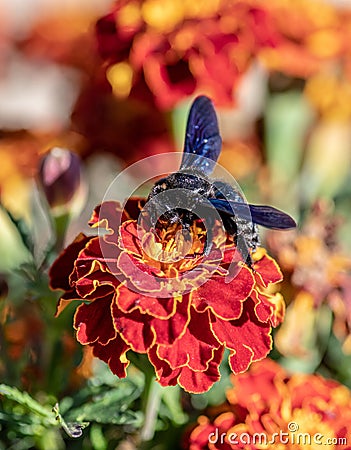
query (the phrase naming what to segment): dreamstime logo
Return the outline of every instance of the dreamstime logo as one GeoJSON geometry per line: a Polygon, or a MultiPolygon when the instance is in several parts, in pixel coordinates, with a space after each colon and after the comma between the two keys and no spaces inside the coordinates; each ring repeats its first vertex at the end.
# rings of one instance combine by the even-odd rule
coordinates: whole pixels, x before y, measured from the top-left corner
{"type": "MultiPolygon", "coordinates": [[[[169,297],[173,295],[183,295],[205,283],[219,267],[221,260],[218,256],[218,248],[212,244],[213,228],[215,223],[221,223],[222,227],[217,227],[216,231],[220,236],[219,242],[225,243],[226,231],[220,214],[210,201],[207,192],[203,192],[192,183],[190,189],[187,183],[187,177],[195,178],[198,183],[210,186],[214,180],[221,180],[216,189],[221,193],[221,198],[228,200],[234,200],[227,192],[233,193],[240,202],[240,213],[236,209],[235,205],[231,207],[233,216],[245,216],[245,221],[251,221],[250,209],[238,184],[231,174],[218,164],[201,156],[196,156],[196,162],[201,161],[202,166],[214,166],[213,176],[210,180],[199,172],[183,171],[184,175],[182,185],[168,186],[148,199],[140,211],[138,219],[138,241],[145,256],[161,264],[182,261],[188,257],[188,253],[193,244],[193,237],[188,228],[179,222],[183,226],[174,237],[174,244],[171,251],[166,249],[157,253],[150,251],[149,240],[144,237],[153,235],[156,243],[158,238],[155,229],[156,224],[160,217],[170,215],[180,210],[190,212],[192,217],[201,218],[206,231],[207,239],[201,261],[190,270],[182,271],[179,277],[162,276],[142,270],[132,257],[120,268],[123,274],[119,274],[109,261],[108,256],[103,254],[105,260],[111,271],[122,283],[126,278],[138,280],[138,291],[145,291],[148,296],[163,297],[169,297]],[[164,288],[153,293],[149,286],[155,286],[155,280],[164,288]],[[222,187],[226,186],[226,192],[222,187]]],[[[142,189],[145,197],[146,185],[149,192],[154,182],[171,174],[178,171],[183,153],[177,152],[150,156],[128,167],[116,176],[104,195],[103,202],[110,200],[119,202],[123,210],[129,199],[135,196],[142,189]]],[[[225,283],[233,280],[241,270],[241,266],[237,264],[237,255],[233,251],[225,276],[225,283]]],[[[245,261],[248,251],[243,237],[240,233],[240,224],[237,236],[237,244],[245,261]]],[[[116,231],[122,224],[122,216],[109,212],[113,217],[107,217],[108,223],[113,223],[116,231]]],[[[119,246],[129,250],[120,235],[119,246]]],[[[99,227],[99,236],[105,233],[99,227]]],[[[101,209],[101,213],[106,214],[106,210],[101,209]]]]}
{"type": "Polygon", "coordinates": [[[209,444],[226,444],[238,446],[247,445],[259,445],[265,448],[269,445],[279,444],[288,445],[288,444],[295,445],[309,446],[314,445],[333,445],[347,445],[347,439],[340,437],[328,437],[320,433],[311,434],[307,432],[300,432],[298,423],[292,421],[287,424],[287,431],[280,430],[271,434],[263,432],[257,432],[253,433],[243,432],[239,433],[231,432],[230,433],[222,432],[216,427],[214,432],[210,433],[208,437],[209,444]]]}

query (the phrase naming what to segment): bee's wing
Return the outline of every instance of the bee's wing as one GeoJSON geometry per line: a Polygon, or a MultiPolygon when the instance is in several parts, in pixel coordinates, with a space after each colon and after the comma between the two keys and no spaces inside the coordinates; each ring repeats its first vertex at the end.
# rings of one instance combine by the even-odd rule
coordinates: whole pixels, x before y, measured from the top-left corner
{"type": "Polygon", "coordinates": [[[231,216],[239,216],[246,220],[252,221],[257,224],[272,229],[288,229],[296,227],[296,223],[290,215],[273,207],[264,205],[253,205],[239,202],[229,201],[222,199],[210,199],[211,204],[220,212],[225,213],[231,216]]]}
{"type": "Polygon", "coordinates": [[[213,170],[220,153],[222,141],[219,132],[217,117],[211,100],[205,96],[198,96],[193,103],[189,114],[186,131],[183,154],[180,170],[196,170],[206,175],[210,175],[213,170]]]}

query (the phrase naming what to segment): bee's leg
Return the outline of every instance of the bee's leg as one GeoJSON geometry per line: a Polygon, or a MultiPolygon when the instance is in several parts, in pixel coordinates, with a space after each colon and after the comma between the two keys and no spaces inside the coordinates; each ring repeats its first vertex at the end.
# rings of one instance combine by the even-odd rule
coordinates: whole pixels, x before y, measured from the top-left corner
{"type": "Polygon", "coordinates": [[[210,226],[207,230],[206,238],[206,242],[204,251],[204,255],[207,256],[209,255],[212,248],[213,242],[213,226],[211,229],[210,226]]]}
{"type": "Polygon", "coordinates": [[[253,252],[256,251],[257,247],[259,247],[261,244],[260,238],[257,225],[255,224],[253,224],[252,229],[252,240],[251,238],[252,243],[251,247],[253,252]]]}
{"type": "Polygon", "coordinates": [[[240,218],[235,219],[224,214],[222,217],[224,227],[229,235],[233,236],[234,243],[237,248],[242,256],[246,264],[251,267],[252,263],[250,251],[250,247],[246,240],[245,228],[244,230],[243,224],[240,218]]]}
{"type": "Polygon", "coordinates": [[[188,212],[189,211],[181,212],[183,213],[179,215],[179,221],[181,225],[184,232],[183,233],[185,240],[190,242],[192,240],[191,233],[191,227],[194,221],[194,219],[193,214],[188,212]]]}
{"type": "Polygon", "coordinates": [[[235,222],[234,218],[231,217],[225,214],[221,214],[221,218],[225,229],[228,234],[234,236],[238,235],[237,234],[237,226],[235,222]]]}
{"type": "Polygon", "coordinates": [[[252,269],[253,262],[251,257],[252,243],[252,237],[253,235],[251,231],[251,223],[244,220],[238,217],[237,217],[235,221],[231,219],[235,226],[235,234],[233,234],[234,242],[240,253],[243,258],[244,262],[252,269]]]}
{"type": "Polygon", "coordinates": [[[253,261],[251,257],[251,252],[249,247],[246,242],[244,238],[243,238],[238,247],[238,248],[245,259],[245,264],[251,269],[252,269],[253,261]]]}
{"type": "Polygon", "coordinates": [[[250,248],[244,236],[240,233],[234,236],[234,241],[237,248],[242,256],[245,263],[249,268],[252,268],[253,262],[251,257],[251,253],[250,248]]]}

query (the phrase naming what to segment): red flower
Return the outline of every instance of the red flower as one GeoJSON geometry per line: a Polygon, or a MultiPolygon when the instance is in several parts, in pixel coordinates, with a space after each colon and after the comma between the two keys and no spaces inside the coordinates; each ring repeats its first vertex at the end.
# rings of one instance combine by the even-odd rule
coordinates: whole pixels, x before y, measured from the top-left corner
{"type": "Polygon", "coordinates": [[[241,2],[209,2],[196,6],[183,0],[162,2],[157,0],[145,1],[118,1],[112,12],[99,20],[96,27],[98,45],[101,56],[107,63],[107,76],[117,96],[124,97],[129,95],[150,100],[150,91],[160,109],[169,109],[188,96],[200,91],[207,94],[219,103],[231,104],[233,100],[233,89],[240,76],[244,73],[259,49],[275,45],[276,37],[264,5],[255,1],[241,2]]]}
{"type": "Polygon", "coordinates": [[[233,377],[234,387],[227,392],[227,402],[219,407],[220,414],[212,418],[201,416],[198,420],[198,424],[187,436],[184,448],[195,450],[216,449],[248,449],[252,450],[267,448],[298,450],[302,448],[316,448],[323,445],[334,449],[351,448],[346,445],[350,441],[351,435],[347,427],[351,419],[350,401],[351,395],[349,390],[335,381],[325,379],[317,375],[307,374],[298,374],[290,375],[280,366],[268,358],[253,365],[247,373],[233,377]]]}
{"type": "Polygon", "coordinates": [[[205,392],[220,378],[219,367],[225,346],[230,350],[229,362],[234,373],[244,372],[252,362],[264,358],[271,349],[271,328],[282,321],[284,310],[284,303],[280,294],[269,294],[267,287],[280,281],[282,277],[278,265],[260,248],[253,256],[253,268],[246,266],[233,242],[218,225],[215,229],[211,252],[204,252],[206,233],[200,221],[194,224],[191,231],[191,243],[181,232],[178,225],[162,225],[145,232],[136,221],[144,201],[130,198],[123,213],[118,203],[109,201],[95,209],[90,224],[94,228],[107,230],[107,234],[91,237],[80,235],[57,259],[50,270],[51,288],[66,291],[58,304],[57,315],[74,299],[85,301],[76,310],[74,324],[80,344],[92,346],[94,355],[107,362],[114,373],[120,377],[125,377],[128,364],[127,354],[130,350],[147,355],[155,370],[158,381],[165,386],[179,383],[186,391],[205,392]]]}

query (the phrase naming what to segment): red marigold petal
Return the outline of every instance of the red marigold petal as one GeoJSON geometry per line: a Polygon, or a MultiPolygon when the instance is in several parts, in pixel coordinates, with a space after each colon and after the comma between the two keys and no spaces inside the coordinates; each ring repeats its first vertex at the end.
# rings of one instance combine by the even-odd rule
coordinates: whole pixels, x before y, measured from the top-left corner
{"type": "Polygon", "coordinates": [[[154,344],[155,336],[153,331],[150,326],[150,316],[143,314],[136,310],[129,314],[125,314],[121,311],[119,309],[115,301],[112,306],[112,314],[115,328],[134,351],[140,353],[146,353],[149,348],[154,344]]]}
{"type": "Polygon", "coordinates": [[[258,359],[254,359],[254,353],[252,349],[244,345],[235,353],[231,352],[228,359],[230,366],[234,374],[245,372],[253,361],[258,359]]]}
{"type": "MultiPolygon", "coordinates": [[[[121,203],[114,201],[107,201],[95,207],[89,223],[90,226],[93,226],[100,223],[98,222],[106,218],[110,224],[117,223],[110,220],[116,217],[116,213],[119,214],[122,212],[122,207],[121,203]]],[[[133,197],[129,198],[124,206],[123,212],[121,218],[122,221],[134,219],[135,221],[138,217],[141,209],[145,203],[145,198],[133,197]]]]}
{"type": "Polygon", "coordinates": [[[194,393],[201,393],[206,392],[220,379],[220,375],[219,366],[221,362],[224,350],[224,347],[221,347],[215,350],[213,359],[210,362],[206,371],[201,372],[197,372],[193,371],[187,367],[183,367],[178,378],[179,385],[184,388],[187,392],[194,393]]]}
{"type": "Polygon", "coordinates": [[[116,246],[109,244],[101,237],[94,237],[77,256],[75,264],[76,276],[78,279],[86,276],[94,271],[100,271],[115,274],[119,274],[120,272],[117,266],[117,262],[120,251],[116,246]]]}
{"type": "Polygon", "coordinates": [[[150,325],[154,331],[156,336],[155,341],[157,344],[170,345],[183,334],[190,320],[190,295],[184,295],[179,303],[178,303],[176,312],[173,316],[166,320],[152,319],[150,325]]]}
{"type": "Polygon", "coordinates": [[[265,253],[264,256],[253,264],[253,268],[255,271],[255,277],[257,283],[266,287],[270,284],[274,284],[279,282],[283,280],[283,276],[281,271],[276,261],[265,253]]]}
{"type": "Polygon", "coordinates": [[[141,241],[141,237],[138,232],[138,226],[137,221],[131,220],[129,221],[123,222],[119,228],[119,235],[118,242],[119,248],[123,251],[134,254],[138,256],[142,255],[142,249],[140,241],[141,241]]]}
{"type": "Polygon", "coordinates": [[[166,292],[165,285],[167,284],[167,280],[163,281],[156,278],[158,271],[154,268],[133,255],[126,252],[122,252],[119,257],[118,262],[118,266],[125,277],[134,285],[137,290],[145,291],[145,293],[159,293],[160,297],[162,292],[166,292]]]}
{"type": "Polygon", "coordinates": [[[273,307],[262,300],[263,295],[259,294],[255,289],[250,297],[256,302],[255,310],[257,318],[262,322],[268,322],[271,318],[273,315],[273,307]]]}
{"type": "Polygon", "coordinates": [[[145,198],[139,197],[132,197],[127,200],[127,201],[124,207],[124,213],[127,217],[127,219],[134,220],[138,220],[139,215],[141,210],[144,206],[147,200],[145,198]]]}
{"type": "Polygon", "coordinates": [[[219,318],[211,313],[211,326],[215,335],[219,341],[227,347],[232,350],[229,360],[233,372],[237,373],[245,371],[253,361],[257,361],[264,358],[268,354],[272,347],[271,328],[270,324],[260,322],[255,313],[255,304],[250,297],[245,303],[242,315],[239,319],[227,321],[219,318]]]}
{"type": "Polygon", "coordinates": [[[120,202],[114,201],[107,201],[95,207],[92,215],[88,223],[92,228],[99,227],[104,228],[109,231],[112,232],[118,228],[123,218],[125,221],[126,217],[122,218],[122,206],[120,202]]]}
{"type": "Polygon", "coordinates": [[[205,371],[196,372],[187,367],[181,367],[174,370],[169,366],[167,362],[159,358],[156,350],[156,346],[155,346],[149,350],[148,355],[151,362],[154,365],[158,381],[163,386],[173,386],[178,383],[187,391],[193,393],[202,393],[208,391],[220,378],[219,366],[222,359],[223,351],[223,347],[221,347],[214,352],[213,358],[205,371]]]}
{"type": "Polygon", "coordinates": [[[126,357],[127,352],[130,348],[123,340],[118,334],[116,338],[110,341],[105,345],[98,343],[93,344],[93,353],[94,355],[108,364],[111,371],[120,378],[125,378],[127,374],[126,370],[130,362],[126,357]]]}
{"type": "Polygon", "coordinates": [[[285,313],[285,304],[284,299],[280,293],[277,293],[273,295],[264,294],[255,290],[252,294],[252,299],[256,302],[255,311],[257,316],[260,321],[265,322],[271,321],[272,326],[275,327],[279,325],[283,321],[285,313]]]}
{"type": "Polygon", "coordinates": [[[243,259],[243,258],[240,252],[236,246],[232,244],[225,246],[222,261],[222,265],[235,264],[236,264],[241,261],[242,263],[243,259]]]}
{"type": "Polygon", "coordinates": [[[102,344],[106,344],[116,336],[116,331],[114,328],[111,313],[111,303],[113,299],[113,295],[108,296],[97,300],[88,304],[81,304],[77,309],[74,318],[74,327],[77,331],[77,340],[84,345],[93,343],[97,341],[102,344]]]}
{"type": "Polygon", "coordinates": [[[52,265],[49,272],[50,283],[50,287],[53,289],[71,290],[71,286],[69,283],[69,277],[72,272],[74,268],[74,263],[79,253],[92,238],[93,237],[88,237],[81,233],[80,233],[70,245],[66,248],[65,248],[52,265]]]}
{"type": "Polygon", "coordinates": [[[203,371],[207,369],[209,363],[213,358],[214,352],[220,345],[214,336],[210,328],[209,320],[209,316],[207,312],[203,313],[196,312],[194,308],[191,308],[190,313],[191,318],[184,334],[171,345],[167,346],[159,344],[157,352],[160,359],[165,359],[172,368],[175,369],[186,365],[191,369],[195,371],[203,371]]]}
{"type": "Polygon", "coordinates": [[[124,285],[120,285],[117,290],[116,302],[119,308],[125,313],[129,313],[133,311],[138,310],[143,313],[145,313],[157,318],[163,319],[167,319],[176,313],[177,298],[173,297],[167,298],[159,298],[147,296],[129,289],[124,285]]]}
{"type": "Polygon", "coordinates": [[[94,279],[94,277],[87,277],[77,281],[76,286],[76,290],[79,295],[82,299],[90,300],[94,300],[99,298],[104,297],[108,294],[114,292],[114,287],[109,283],[103,281],[105,280],[94,279]]]}
{"type": "Polygon", "coordinates": [[[197,311],[202,312],[209,309],[217,316],[227,320],[240,317],[242,310],[242,304],[248,297],[252,291],[254,284],[254,279],[250,270],[245,265],[237,268],[240,269],[237,276],[231,281],[226,284],[226,277],[219,276],[215,276],[197,289],[193,294],[193,304],[197,311]]]}
{"type": "Polygon", "coordinates": [[[180,369],[175,370],[171,368],[169,364],[165,361],[159,358],[157,354],[157,346],[152,346],[148,351],[148,356],[151,363],[154,366],[156,374],[158,380],[162,386],[175,386],[177,383],[177,378],[179,374],[180,369]]]}
{"type": "Polygon", "coordinates": [[[122,212],[122,206],[119,202],[111,201],[107,201],[96,207],[90,220],[89,225],[94,228],[98,227],[106,229],[109,233],[104,236],[104,240],[109,243],[114,245],[118,245],[119,235],[118,231],[121,225],[123,225],[129,221],[133,221],[137,219],[143,204],[146,201],[139,198],[133,198],[128,200],[122,212]]]}
{"type": "Polygon", "coordinates": [[[118,286],[120,282],[117,276],[120,273],[117,267],[117,258],[119,254],[119,249],[115,246],[109,245],[100,237],[93,238],[79,254],[75,263],[75,268],[70,277],[71,284],[75,286],[77,292],[81,298],[99,298],[114,290],[118,286]]]}

